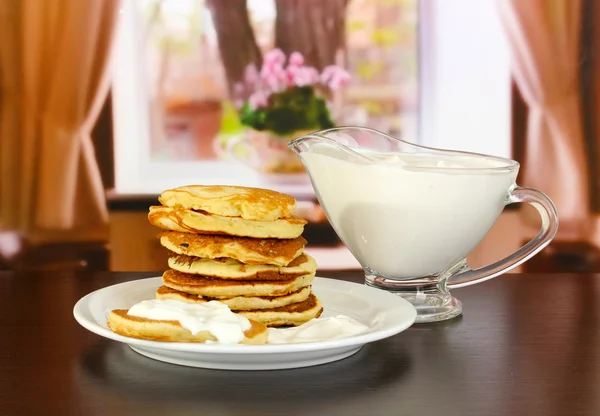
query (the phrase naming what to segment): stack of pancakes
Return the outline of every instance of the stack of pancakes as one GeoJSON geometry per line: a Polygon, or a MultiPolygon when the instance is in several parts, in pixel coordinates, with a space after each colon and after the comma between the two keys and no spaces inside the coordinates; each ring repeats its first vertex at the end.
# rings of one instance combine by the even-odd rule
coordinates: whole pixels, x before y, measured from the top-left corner
{"type": "Polygon", "coordinates": [[[169,268],[163,275],[163,285],[155,292],[158,299],[172,299],[189,302],[204,302],[216,300],[228,305],[232,311],[270,327],[300,325],[320,315],[323,308],[311,289],[317,266],[315,260],[303,251],[307,241],[301,236],[306,220],[291,215],[297,203],[293,197],[266,189],[225,186],[203,186],[197,185],[177,188],[163,192],[159,198],[160,206],[150,206],[149,222],[165,230],[159,234],[160,243],[170,251],[169,268]]]}

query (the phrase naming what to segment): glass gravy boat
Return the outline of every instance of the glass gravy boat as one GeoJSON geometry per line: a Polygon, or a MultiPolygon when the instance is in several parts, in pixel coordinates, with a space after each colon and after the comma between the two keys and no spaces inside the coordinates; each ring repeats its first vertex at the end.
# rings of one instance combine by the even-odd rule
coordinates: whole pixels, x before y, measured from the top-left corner
{"type": "Polygon", "coordinates": [[[372,129],[360,127],[341,127],[312,133],[292,140],[289,145],[298,155],[307,169],[318,199],[337,234],[363,267],[367,285],[394,292],[411,302],[418,311],[417,322],[430,322],[453,318],[462,312],[461,303],[450,294],[449,289],[464,287],[496,277],[522,264],[550,243],[558,230],[558,214],[552,201],[540,191],[515,185],[520,164],[510,159],[471,153],[429,148],[409,143],[372,129]],[[542,228],[537,236],[511,255],[486,267],[471,269],[466,262],[467,255],[484,239],[507,204],[529,202],[542,216],[542,228]]]}

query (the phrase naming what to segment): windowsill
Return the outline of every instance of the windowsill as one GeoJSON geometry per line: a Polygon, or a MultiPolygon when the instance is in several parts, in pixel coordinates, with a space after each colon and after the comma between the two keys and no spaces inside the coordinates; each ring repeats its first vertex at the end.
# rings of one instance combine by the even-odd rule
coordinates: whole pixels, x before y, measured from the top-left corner
{"type": "MultiPolygon", "coordinates": [[[[308,222],[304,229],[304,236],[314,247],[335,247],[341,243],[335,232],[326,219],[325,215],[319,204],[313,201],[303,201],[299,200],[294,214],[306,219],[308,222]]],[[[108,190],[106,194],[109,211],[113,214],[124,213],[132,213],[130,214],[142,213],[146,214],[151,206],[160,204],[157,200],[159,193],[153,194],[122,194],[118,193],[113,190],[108,190]]]]}
{"type": "MultiPolygon", "coordinates": [[[[179,186],[200,183],[208,185],[234,184],[240,186],[268,188],[294,196],[297,200],[311,200],[315,198],[313,190],[308,175],[304,175],[299,178],[288,175],[277,175],[261,174],[254,169],[241,163],[223,160],[154,161],[144,163],[131,161],[129,157],[122,156],[127,160],[119,163],[119,156],[115,160],[116,165],[115,176],[116,181],[114,190],[109,191],[116,197],[122,195],[139,195],[143,196],[160,194],[163,190],[175,188],[179,186]]],[[[132,148],[123,154],[130,154],[136,150],[132,148]]]]}
{"type": "MultiPolygon", "coordinates": [[[[305,250],[317,260],[320,270],[352,270],[361,269],[360,265],[345,246],[341,244],[330,225],[326,222],[314,223],[309,222],[305,228],[305,237],[310,243],[305,250]]],[[[498,259],[499,255],[505,255],[517,249],[525,235],[517,215],[514,211],[519,208],[519,204],[514,204],[506,207],[505,211],[498,220],[497,224],[484,241],[470,256],[470,260],[476,268],[498,259]]],[[[142,194],[128,195],[109,192],[107,196],[112,217],[111,224],[118,229],[124,220],[129,224],[139,224],[133,228],[137,234],[141,229],[152,228],[145,219],[140,218],[148,211],[149,206],[157,204],[157,194],[142,194]]],[[[118,241],[121,237],[115,236],[118,241]]],[[[153,233],[146,231],[149,235],[153,233]]]]}
{"type": "Polygon", "coordinates": [[[319,270],[358,270],[362,269],[361,265],[344,245],[339,245],[335,247],[315,247],[307,246],[305,250],[310,255],[315,258],[319,266],[319,270]]]}
{"type": "MultiPolygon", "coordinates": [[[[137,193],[120,193],[113,189],[111,189],[106,191],[107,204],[110,211],[147,211],[150,206],[159,204],[157,199],[161,191],[158,191],[154,193],[141,192],[137,193]]],[[[315,201],[313,199],[304,201],[300,200],[298,202],[298,206],[302,211],[312,209],[315,205],[315,201]]],[[[519,211],[521,204],[510,204],[505,207],[505,211],[519,211]]]]}
{"type": "MultiPolygon", "coordinates": [[[[109,211],[147,211],[150,206],[159,204],[158,197],[162,191],[150,192],[128,193],[120,193],[113,189],[108,189],[105,193],[109,211]]],[[[313,198],[302,200],[297,200],[297,206],[300,211],[305,212],[313,209],[317,205],[313,198]]]]}
{"type": "Polygon", "coordinates": [[[157,199],[160,192],[154,193],[117,193],[114,189],[110,189],[105,192],[107,204],[109,211],[147,211],[150,206],[159,204],[157,199]]]}

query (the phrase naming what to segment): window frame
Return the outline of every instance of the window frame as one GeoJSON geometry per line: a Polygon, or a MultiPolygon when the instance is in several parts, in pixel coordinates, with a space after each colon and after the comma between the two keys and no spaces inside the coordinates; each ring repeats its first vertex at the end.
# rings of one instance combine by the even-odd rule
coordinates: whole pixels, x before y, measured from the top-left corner
{"type": "MultiPolygon", "coordinates": [[[[265,182],[254,170],[237,162],[223,161],[184,161],[162,162],[152,161],[150,154],[150,129],[148,102],[144,85],[147,81],[143,67],[142,49],[137,46],[142,42],[136,14],[132,8],[132,2],[124,2],[118,29],[113,58],[112,114],[114,170],[114,194],[151,195],[169,188],[189,183],[220,184],[227,183],[248,186],[268,187],[291,194],[300,199],[314,199],[314,193],[309,183],[298,185],[265,182]]],[[[449,120],[444,111],[462,114],[466,120],[473,111],[480,111],[482,102],[473,99],[481,89],[482,77],[462,76],[460,88],[446,88],[438,82],[446,62],[439,49],[440,7],[444,7],[442,0],[432,0],[418,3],[419,92],[417,137],[412,138],[415,143],[431,146],[479,151],[476,145],[464,147],[464,142],[453,143],[445,138],[460,137],[459,121],[453,124],[455,130],[441,132],[431,120],[449,120]],[[440,106],[441,99],[460,96],[471,97],[460,102],[460,110],[440,106]]],[[[504,54],[506,73],[502,80],[506,82],[506,111],[497,117],[498,125],[505,129],[503,150],[493,153],[512,158],[514,129],[511,102],[515,93],[511,88],[510,70],[507,63],[508,57],[504,54]]],[[[493,0],[455,0],[462,2],[465,7],[474,7],[485,3],[488,19],[493,0]]],[[[481,67],[485,56],[470,56],[481,67]]],[[[480,125],[481,136],[485,133],[480,125]]],[[[486,26],[485,20],[479,25],[486,26]]],[[[447,30],[442,35],[448,36],[447,30]]],[[[445,56],[452,52],[445,51],[445,56]]]]}

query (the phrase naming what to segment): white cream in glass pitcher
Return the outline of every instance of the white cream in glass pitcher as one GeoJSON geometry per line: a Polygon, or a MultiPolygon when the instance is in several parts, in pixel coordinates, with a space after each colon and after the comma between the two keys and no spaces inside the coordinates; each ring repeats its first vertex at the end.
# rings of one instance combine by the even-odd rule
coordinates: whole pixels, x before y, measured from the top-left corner
{"type": "Polygon", "coordinates": [[[558,227],[558,215],[552,201],[540,191],[519,187],[515,183],[519,168],[517,161],[493,156],[429,148],[412,144],[371,129],[360,127],[341,127],[313,133],[295,139],[288,144],[298,155],[307,169],[317,196],[330,222],[340,238],[364,268],[366,285],[395,292],[407,299],[418,309],[417,322],[430,322],[453,318],[462,312],[462,304],[449,293],[449,289],[470,285],[498,276],[526,261],[547,245],[555,235],[558,227]],[[510,256],[483,268],[471,269],[466,265],[466,257],[483,239],[495,223],[505,206],[517,202],[531,203],[542,216],[542,229],[536,237],[510,256]]]}

